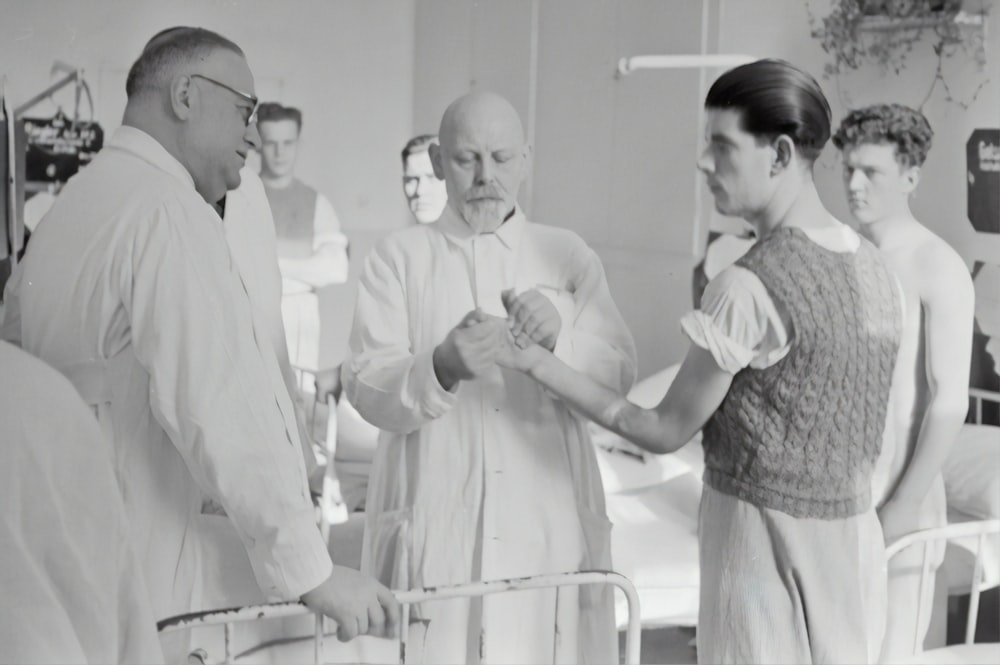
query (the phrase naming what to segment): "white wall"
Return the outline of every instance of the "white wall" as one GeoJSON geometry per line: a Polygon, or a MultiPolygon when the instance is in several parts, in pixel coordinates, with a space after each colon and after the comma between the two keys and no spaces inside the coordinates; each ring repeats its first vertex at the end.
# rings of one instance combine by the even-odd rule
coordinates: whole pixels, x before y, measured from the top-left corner
{"type": "Polygon", "coordinates": [[[522,189],[521,201],[530,217],[540,222],[573,229],[601,255],[612,292],[637,341],[640,375],[646,375],[680,359],[686,346],[677,319],[691,306],[690,275],[694,259],[694,200],[699,86],[698,71],[640,72],[628,78],[615,78],[619,57],[648,53],[693,53],[701,47],[701,2],[697,0],[666,2],[651,0],[620,3],[597,0],[508,0],[502,3],[455,3],[444,0],[420,0],[417,13],[414,124],[421,129],[433,129],[448,102],[471,88],[491,89],[508,97],[518,110],[534,143],[533,177],[522,189]]]}
{"type": "MultiPolygon", "coordinates": [[[[935,133],[933,146],[922,171],[922,180],[913,202],[914,215],[957,249],[970,265],[976,259],[1000,264],[1000,234],[977,234],[966,217],[966,143],[973,128],[1000,126],[1000,2],[985,0],[992,7],[986,28],[988,60],[985,70],[980,70],[972,58],[963,52],[945,61],[943,73],[954,95],[965,102],[980,83],[986,82],[967,109],[946,100],[940,83],[922,108],[935,133]]],[[[830,100],[836,125],[850,108],[883,102],[896,102],[916,107],[921,104],[934,78],[937,62],[928,39],[918,44],[908,56],[907,64],[899,74],[871,66],[835,79],[824,79],[821,75],[828,57],[810,36],[808,6],[817,18],[827,14],[831,0],[810,0],[809,4],[779,0],[722,0],[718,40],[729,48],[762,56],[782,57],[816,75],[830,100]]],[[[825,204],[842,220],[851,221],[844,194],[839,155],[831,143],[816,167],[817,181],[825,204]]]]}
{"type": "MultiPolygon", "coordinates": [[[[642,376],[680,359],[686,346],[677,321],[690,307],[690,273],[710,215],[711,197],[701,188],[702,206],[696,204],[699,180],[693,165],[700,141],[698,108],[717,69],[701,78],[696,70],[640,71],[621,79],[613,75],[619,57],[642,54],[697,53],[702,47],[702,9],[708,7],[706,50],[787,58],[819,76],[827,57],[811,37],[807,6],[821,16],[831,0],[630,0],[504,0],[500,2],[463,2],[456,0],[230,0],[120,1],[0,0],[0,66],[15,104],[49,84],[49,67],[55,58],[85,67],[98,98],[99,118],[107,130],[119,124],[125,71],[149,36],[170,24],[197,24],[220,31],[244,46],[261,93],[303,108],[305,120],[299,175],[332,198],[354,248],[351,285],[328,289],[321,298],[324,332],[321,362],[329,365],[342,359],[350,320],[354,281],[364,255],[379,237],[409,222],[400,188],[399,149],[411,134],[435,131],[446,104],[472,87],[490,88],[509,97],[521,114],[536,148],[532,176],[522,191],[521,202],[535,220],[576,230],[597,250],[606,267],[612,291],[637,341],[642,376]]],[[[937,134],[914,205],[917,215],[969,259],[1000,261],[1000,237],[977,236],[965,218],[965,142],[972,128],[996,126],[1000,115],[1000,4],[994,4],[988,28],[988,83],[967,111],[945,101],[938,90],[923,107],[937,134]]],[[[935,68],[929,51],[917,49],[900,77],[869,68],[835,82],[821,79],[839,121],[848,106],[886,100],[919,105],[935,68]]],[[[825,203],[847,221],[837,155],[830,147],[816,172],[825,203]]],[[[946,73],[958,93],[980,78],[969,62],[955,61],[946,73]]]]}
{"type": "MultiPolygon", "coordinates": [[[[194,24],[220,32],[242,46],[254,73],[259,96],[297,106],[304,112],[303,140],[297,174],[331,198],[358,257],[365,255],[373,242],[387,230],[405,225],[408,216],[400,184],[399,150],[411,133],[413,68],[414,4],[387,0],[296,0],[282,3],[262,0],[206,0],[65,2],[58,0],[0,1],[0,72],[7,77],[9,98],[15,107],[55,81],[48,72],[55,59],[83,68],[97,100],[98,118],[108,135],[119,125],[125,102],[124,83],[127,70],[148,38],[165,27],[194,24]]],[[[323,338],[321,364],[337,363],[344,353],[354,282],[360,260],[355,260],[351,285],[331,287],[322,293],[323,338]]],[[[66,111],[72,111],[72,92],[67,91],[57,96],[66,111]]],[[[47,102],[36,107],[39,115],[50,115],[57,107],[47,102]]]]}

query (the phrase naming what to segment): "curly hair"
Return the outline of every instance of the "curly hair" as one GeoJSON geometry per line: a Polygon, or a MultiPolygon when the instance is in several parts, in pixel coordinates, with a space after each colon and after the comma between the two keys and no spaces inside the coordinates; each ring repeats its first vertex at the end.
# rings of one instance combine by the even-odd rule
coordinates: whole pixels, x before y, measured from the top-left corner
{"type": "Polygon", "coordinates": [[[932,144],[933,131],[925,116],[919,111],[900,104],[877,104],[851,111],[844,119],[831,140],[840,151],[862,144],[889,144],[895,147],[897,160],[905,167],[921,166],[924,162],[932,144]]]}

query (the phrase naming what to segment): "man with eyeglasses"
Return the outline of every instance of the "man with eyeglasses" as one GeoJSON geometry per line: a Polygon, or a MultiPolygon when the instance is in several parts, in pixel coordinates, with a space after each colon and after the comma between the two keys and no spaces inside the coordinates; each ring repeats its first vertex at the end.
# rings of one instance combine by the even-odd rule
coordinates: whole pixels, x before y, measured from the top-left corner
{"type": "MultiPolygon", "coordinates": [[[[363,633],[393,632],[399,611],[389,590],[356,572],[333,564],[314,521],[292,403],[282,384],[277,357],[228,247],[216,204],[239,185],[247,151],[258,147],[253,76],[239,47],[220,35],[198,28],[173,28],[153,38],[129,71],[124,122],[92,164],[69,182],[38,227],[30,249],[8,285],[2,335],[65,374],[96,415],[111,446],[124,501],[156,619],[200,609],[205,589],[238,568],[251,569],[260,590],[245,589],[247,601],[299,599],[337,622],[341,640],[363,633]],[[210,567],[206,561],[210,534],[195,528],[205,500],[220,503],[244,546],[247,558],[210,567]]],[[[187,645],[164,640],[168,661],[187,645]]]]}

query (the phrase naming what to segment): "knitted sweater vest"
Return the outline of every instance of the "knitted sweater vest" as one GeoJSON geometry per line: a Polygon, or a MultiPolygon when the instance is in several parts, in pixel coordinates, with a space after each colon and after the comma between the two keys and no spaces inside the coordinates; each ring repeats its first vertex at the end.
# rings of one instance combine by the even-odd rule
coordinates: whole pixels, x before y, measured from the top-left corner
{"type": "Polygon", "coordinates": [[[836,253],[811,242],[800,230],[781,228],[759,242],[735,264],[752,271],[761,280],[779,311],[786,313],[791,350],[774,365],[760,370],[747,367],[737,373],[724,401],[702,431],[706,466],[704,480],[710,487],[753,504],[803,518],[838,519],[865,512],[871,504],[871,476],[881,445],[891,381],[901,333],[901,305],[896,284],[874,246],[864,238],[857,252],[836,253]]]}
{"type": "Polygon", "coordinates": [[[278,243],[278,255],[284,258],[301,258],[311,256],[313,248],[315,211],[317,198],[317,191],[296,178],[285,188],[273,188],[265,185],[265,192],[272,211],[278,243]]]}

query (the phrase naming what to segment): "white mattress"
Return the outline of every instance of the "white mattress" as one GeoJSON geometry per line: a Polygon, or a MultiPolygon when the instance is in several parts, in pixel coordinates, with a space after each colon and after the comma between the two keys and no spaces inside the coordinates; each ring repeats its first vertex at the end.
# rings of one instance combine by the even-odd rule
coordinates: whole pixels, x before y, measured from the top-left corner
{"type": "MultiPolygon", "coordinates": [[[[591,432],[605,489],[608,516],[614,525],[612,532],[612,557],[614,569],[629,578],[636,587],[640,599],[641,621],[645,627],[672,625],[696,626],[699,602],[698,528],[698,507],[702,490],[703,454],[699,437],[674,454],[657,456],[647,453],[608,431],[592,425],[591,432]]],[[[665,394],[678,369],[676,364],[636,384],[629,397],[632,401],[647,408],[656,405],[665,394]]],[[[626,624],[627,612],[624,596],[616,593],[616,615],[620,629],[626,624]]]]}

